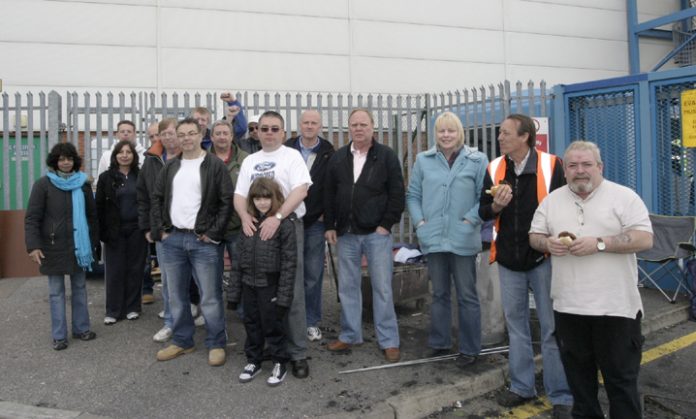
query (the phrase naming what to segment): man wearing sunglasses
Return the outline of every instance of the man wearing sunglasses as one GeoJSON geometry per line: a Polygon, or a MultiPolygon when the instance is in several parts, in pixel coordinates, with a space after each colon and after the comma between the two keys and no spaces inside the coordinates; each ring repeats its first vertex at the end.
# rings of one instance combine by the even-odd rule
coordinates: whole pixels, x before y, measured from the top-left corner
{"type": "Polygon", "coordinates": [[[258,177],[268,177],[274,179],[280,186],[285,197],[285,201],[275,216],[266,218],[260,225],[260,236],[263,241],[273,237],[283,219],[288,217],[295,223],[298,257],[293,297],[289,312],[284,319],[285,328],[288,336],[288,346],[287,351],[291,361],[293,375],[298,378],[306,378],[310,372],[306,359],[307,344],[303,263],[303,247],[304,237],[302,219],[307,210],[303,201],[312,182],[308,168],[299,152],[282,144],[285,139],[284,118],[275,111],[266,111],[259,119],[259,136],[262,150],[248,156],[242,164],[236,186],[233,200],[235,209],[241,218],[243,235],[252,236],[256,230],[252,216],[246,211],[246,198],[253,180],[258,177]]]}
{"type": "Polygon", "coordinates": [[[234,140],[240,148],[249,154],[253,154],[261,149],[261,146],[259,136],[259,127],[258,122],[261,115],[253,115],[249,118],[248,125],[248,136],[244,138],[236,139],[234,140]]]}

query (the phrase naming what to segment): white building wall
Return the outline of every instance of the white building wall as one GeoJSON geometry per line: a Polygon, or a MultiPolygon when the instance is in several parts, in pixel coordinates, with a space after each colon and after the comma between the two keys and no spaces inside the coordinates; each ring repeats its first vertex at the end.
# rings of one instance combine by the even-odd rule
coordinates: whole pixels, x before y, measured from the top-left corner
{"type": "MultiPolygon", "coordinates": [[[[579,82],[628,74],[628,51],[625,0],[197,0],[60,0],[0,0],[0,74],[5,92],[47,89],[96,90],[221,90],[419,93],[445,91],[512,80],[546,80],[548,85],[579,82]]],[[[639,4],[640,22],[679,10],[679,0],[643,0],[639,4]]],[[[641,65],[645,72],[672,48],[670,43],[642,40],[641,65]]]]}

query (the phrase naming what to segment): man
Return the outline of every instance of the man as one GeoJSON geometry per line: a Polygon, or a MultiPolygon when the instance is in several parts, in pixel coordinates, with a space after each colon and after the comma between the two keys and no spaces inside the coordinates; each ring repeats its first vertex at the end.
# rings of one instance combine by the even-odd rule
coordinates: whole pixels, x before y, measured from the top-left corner
{"type": "Polygon", "coordinates": [[[250,154],[252,154],[261,149],[261,146],[259,138],[258,123],[260,115],[252,115],[249,119],[248,125],[248,129],[249,135],[245,138],[235,138],[235,142],[239,145],[240,148],[250,154]]]}
{"type": "Polygon", "coordinates": [[[529,288],[533,292],[541,333],[541,349],[543,360],[543,380],[546,393],[554,407],[554,417],[568,417],[572,400],[556,343],[553,337],[554,328],[553,313],[550,296],[551,266],[543,252],[539,252],[530,247],[528,233],[535,210],[548,194],[565,183],[560,159],[553,155],[536,150],[535,126],[532,119],[524,115],[512,114],[505,119],[501,125],[498,139],[502,156],[495,159],[489,164],[480,201],[479,214],[483,220],[495,220],[495,231],[497,235],[492,245],[490,262],[498,261],[502,302],[510,343],[509,366],[510,388],[498,395],[497,400],[501,406],[512,407],[528,402],[536,397],[534,356],[529,324],[529,288]],[[489,194],[493,185],[501,185],[494,195],[489,194]]]}
{"type": "MultiPolygon", "coordinates": [[[[139,229],[145,233],[145,237],[149,244],[155,243],[156,253],[162,254],[161,242],[153,242],[151,231],[151,201],[157,177],[160,171],[165,165],[168,159],[177,157],[181,152],[181,142],[176,133],[177,120],[173,118],[165,118],[158,125],[158,139],[145,153],[145,161],[138,177],[137,192],[139,220],[139,229]]],[[[164,326],[152,337],[155,342],[164,342],[170,339],[172,335],[172,319],[170,310],[168,289],[165,271],[160,269],[162,289],[163,310],[161,316],[164,320],[164,326]]],[[[152,295],[152,287],[150,287],[150,297],[154,299],[152,295]]],[[[145,302],[145,296],[142,301],[145,302]]]]}
{"type": "Polygon", "coordinates": [[[304,279],[307,337],[311,341],[321,340],[322,334],[319,325],[321,318],[321,304],[325,246],[323,215],[324,211],[324,181],[330,157],[334,154],[334,148],[332,144],[319,136],[322,128],[321,114],[315,110],[308,110],[303,112],[300,118],[300,136],[287,141],[285,145],[299,151],[310,173],[312,183],[304,202],[307,211],[303,219],[304,227],[304,279]]]}
{"type": "Polygon", "coordinates": [[[122,140],[129,140],[134,146],[136,152],[139,156],[140,168],[143,165],[145,148],[136,141],[136,131],[135,124],[131,121],[127,120],[123,120],[118,122],[113,145],[108,150],[104,151],[99,161],[97,177],[108,169],[111,161],[111,154],[116,143],[122,140]]]}
{"type": "Polygon", "coordinates": [[[232,184],[224,163],[213,155],[201,149],[202,134],[197,121],[191,118],[186,118],[177,124],[176,132],[181,141],[182,154],[167,163],[158,176],[152,200],[152,215],[151,236],[153,240],[162,242],[161,267],[167,278],[173,327],[172,344],[156,353],[158,361],[166,361],[195,350],[193,336],[196,329],[190,308],[189,287],[192,275],[200,291],[201,299],[200,306],[207,331],[206,345],[209,350],[208,364],[212,366],[224,365],[225,359],[226,334],[224,309],[222,301],[222,274],[219,260],[222,250],[220,244],[224,237],[231,209],[232,184]]]}
{"type": "MultiPolygon", "coordinates": [[[[150,258],[147,258],[144,272],[142,292],[142,304],[148,305],[154,303],[155,299],[153,294],[154,282],[151,273],[151,269],[150,258]]],[[[161,145],[154,148],[155,144],[159,143],[159,124],[157,121],[153,121],[148,127],[146,132],[149,140],[150,148],[144,154],[144,158],[148,159],[148,152],[156,148],[161,150],[161,145]]],[[[148,255],[154,255],[154,245],[150,242],[148,246],[148,255]]],[[[145,166],[145,162],[142,163],[141,169],[145,166]]],[[[141,170],[140,176],[142,176],[142,172],[141,170]]]]}
{"type": "Polygon", "coordinates": [[[597,366],[601,371],[610,406],[610,416],[618,418],[641,418],[642,414],[637,382],[641,359],[642,336],[641,332],[642,304],[637,285],[638,272],[635,253],[651,248],[653,239],[648,210],[637,194],[628,188],[603,179],[603,165],[599,149],[593,142],[575,141],[566,149],[564,163],[567,185],[551,193],[536,211],[530,230],[530,243],[537,251],[551,254],[553,273],[551,293],[556,323],[556,336],[570,387],[574,396],[573,417],[604,418],[597,396],[598,386],[597,366]],[[577,237],[568,245],[562,243],[557,236],[564,231],[572,233],[577,237]]]}
{"type": "Polygon", "coordinates": [[[221,94],[220,99],[227,104],[227,115],[222,119],[226,119],[233,127],[233,139],[236,141],[241,140],[245,135],[247,131],[247,121],[242,104],[231,92],[225,92],[221,94]]]}
{"type": "Polygon", "coordinates": [[[337,151],[330,160],[326,176],[324,213],[326,228],[325,237],[330,245],[338,244],[339,293],[341,304],[341,332],[338,339],[327,344],[330,351],[345,351],[353,345],[363,343],[362,331],[361,260],[363,254],[367,257],[368,267],[373,293],[373,308],[374,322],[379,346],[384,352],[387,362],[397,362],[400,358],[398,325],[393,303],[392,284],[393,266],[392,257],[393,239],[390,231],[393,225],[399,221],[405,205],[405,192],[400,163],[394,151],[374,140],[374,119],[367,109],[357,108],[351,112],[349,119],[350,143],[337,151]]]}
{"type": "Polygon", "coordinates": [[[212,144],[209,127],[211,120],[212,116],[210,111],[205,107],[200,106],[192,109],[191,118],[197,121],[200,131],[202,134],[201,148],[205,150],[209,150],[212,144]]]}
{"type": "Polygon", "coordinates": [[[291,361],[293,375],[298,378],[306,378],[309,374],[309,368],[306,359],[306,322],[304,288],[303,261],[302,253],[303,243],[302,218],[307,212],[303,201],[312,182],[309,172],[300,154],[282,144],[285,138],[284,119],[279,113],[268,111],[261,115],[259,122],[262,150],[247,157],[242,164],[234,195],[234,207],[241,219],[243,233],[248,236],[252,236],[256,229],[253,218],[246,210],[246,200],[252,181],[257,177],[271,177],[280,185],[286,200],[274,217],[266,218],[260,225],[260,236],[262,240],[268,240],[276,233],[282,219],[291,216],[296,228],[298,262],[292,303],[284,322],[288,337],[288,355],[291,361]]]}
{"type": "MultiPolygon", "coordinates": [[[[240,172],[242,162],[249,155],[239,148],[233,140],[232,128],[228,121],[221,120],[214,123],[212,127],[212,139],[213,143],[210,151],[224,162],[227,168],[233,187],[236,187],[237,180],[240,172]]],[[[235,246],[238,239],[241,228],[241,220],[236,212],[233,208],[225,234],[224,244],[231,260],[235,257],[235,246]]]]}
{"type": "Polygon", "coordinates": [[[149,125],[146,132],[148,137],[150,147],[156,143],[159,139],[159,125],[158,121],[155,120],[149,125]]]}

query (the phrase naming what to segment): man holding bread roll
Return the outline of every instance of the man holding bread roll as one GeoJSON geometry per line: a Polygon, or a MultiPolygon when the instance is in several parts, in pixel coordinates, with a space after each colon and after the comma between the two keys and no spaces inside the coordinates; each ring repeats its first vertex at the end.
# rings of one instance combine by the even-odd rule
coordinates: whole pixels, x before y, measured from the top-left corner
{"type": "Polygon", "coordinates": [[[479,215],[484,220],[495,220],[494,234],[490,262],[498,262],[502,302],[509,338],[510,349],[509,364],[510,388],[498,395],[497,400],[501,406],[511,407],[532,401],[536,396],[534,355],[530,330],[529,289],[533,291],[541,332],[541,349],[543,360],[543,378],[546,394],[554,406],[553,417],[569,417],[573,399],[567,384],[557,345],[553,336],[554,328],[553,310],[550,296],[551,278],[551,264],[544,252],[540,252],[530,247],[528,233],[535,210],[549,193],[565,184],[562,163],[556,156],[536,150],[535,125],[532,119],[524,115],[511,114],[501,124],[498,140],[502,155],[489,164],[480,200],[479,215]]]}
{"type": "Polygon", "coordinates": [[[564,158],[565,175],[568,184],[552,193],[544,200],[535,213],[530,230],[530,243],[537,251],[550,253],[553,269],[551,293],[556,327],[556,337],[567,376],[574,398],[573,417],[604,417],[597,396],[598,382],[597,365],[601,371],[609,400],[611,417],[640,418],[642,414],[637,382],[641,358],[641,322],[643,308],[637,285],[637,265],[635,253],[652,247],[652,230],[648,211],[641,199],[633,190],[604,179],[602,175],[603,166],[599,149],[593,142],[575,141],[566,150],[564,158]],[[575,238],[569,244],[563,243],[569,233],[575,238]]]}

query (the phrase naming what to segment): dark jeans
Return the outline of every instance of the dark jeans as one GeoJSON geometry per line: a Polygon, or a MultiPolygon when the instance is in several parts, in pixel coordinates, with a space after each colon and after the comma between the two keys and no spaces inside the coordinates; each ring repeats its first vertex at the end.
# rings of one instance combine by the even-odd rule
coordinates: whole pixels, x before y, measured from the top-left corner
{"type": "Polygon", "coordinates": [[[608,415],[613,419],[625,418],[627,419],[642,418],[640,399],[637,386],[641,357],[642,340],[640,320],[643,314],[639,312],[635,319],[612,316],[593,316],[569,314],[554,311],[556,331],[556,337],[569,386],[574,397],[573,418],[605,418],[597,397],[598,387],[597,368],[601,371],[610,406],[608,415]]]}
{"type": "Polygon", "coordinates": [[[152,295],[154,287],[154,281],[151,275],[152,261],[154,258],[156,261],[156,252],[154,243],[148,243],[148,253],[145,260],[144,273],[143,279],[142,294],[145,295],[152,295]]]}
{"type": "Polygon", "coordinates": [[[277,282],[265,287],[253,287],[242,283],[242,302],[244,309],[244,324],[247,336],[245,344],[245,354],[249,363],[260,364],[263,358],[264,343],[274,363],[286,363],[289,359],[287,352],[287,340],[283,326],[283,318],[280,317],[274,300],[277,294],[277,282]]]}
{"type": "Polygon", "coordinates": [[[142,232],[135,226],[123,226],[117,238],[105,244],[106,262],[105,271],[106,293],[106,316],[118,319],[124,318],[130,312],[141,313],[141,299],[143,272],[143,268],[147,251],[147,243],[142,232]]]}

